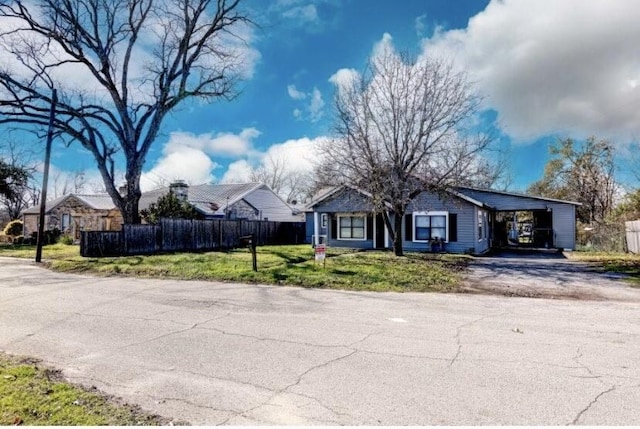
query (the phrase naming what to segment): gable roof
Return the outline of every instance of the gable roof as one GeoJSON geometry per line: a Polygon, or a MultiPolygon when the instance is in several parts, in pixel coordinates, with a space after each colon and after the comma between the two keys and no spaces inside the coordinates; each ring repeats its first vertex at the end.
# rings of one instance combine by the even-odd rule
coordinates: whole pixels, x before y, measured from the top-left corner
{"type": "MultiPolygon", "coordinates": [[[[198,211],[206,216],[224,216],[227,208],[242,200],[268,218],[286,221],[295,221],[293,209],[267,185],[255,182],[236,184],[205,184],[188,186],[187,199],[198,211]]],[[[160,197],[170,192],[170,186],[143,193],[139,205],[140,210],[148,208],[150,204],[155,202],[160,197]]]]}
{"type": "MultiPolygon", "coordinates": [[[[64,202],[73,197],[77,199],[86,206],[95,210],[112,210],[116,208],[109,194],[74,194],[72,193],[47,201],[45,205],[45,213],[48,213],[64,202]]],[[[35,205],[23,211],[22,214],[40,214],[40,205],[35,205]]]]}
{"type": "MultiPolygon", "coordinates": [[[[313,207],[337,194],[340,190],[350,189],[370,198],[371,194],[363,190],[345,185],[323,189],[317,194],[316,199],[309,203],[308,209],[313,211],[313,207]]],[[[479,207],[490,208],[488,205],[464,194],[454,189],[450,189],[448,192],[457,197],[479,207]]],[[[390,202],[385,202],[385,206],[391,208],[390,202]]]]}

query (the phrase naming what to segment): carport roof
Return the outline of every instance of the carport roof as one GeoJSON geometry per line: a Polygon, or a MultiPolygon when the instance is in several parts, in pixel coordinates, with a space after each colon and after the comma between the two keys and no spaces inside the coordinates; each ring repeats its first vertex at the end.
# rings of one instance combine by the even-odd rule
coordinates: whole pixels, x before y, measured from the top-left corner
{"type": "Polygon", "coordinates": [[[466,186],[462,187],[457,187],[458,191],[462,193],[467,190],[478,192],[489,193],[514,197],[534,199],[548,202],[569,204],[577,206],[581,206],[582,204],[578,202],[557,199],[544,197],[525,194],[512,192],[491,190],[466,186]]]}

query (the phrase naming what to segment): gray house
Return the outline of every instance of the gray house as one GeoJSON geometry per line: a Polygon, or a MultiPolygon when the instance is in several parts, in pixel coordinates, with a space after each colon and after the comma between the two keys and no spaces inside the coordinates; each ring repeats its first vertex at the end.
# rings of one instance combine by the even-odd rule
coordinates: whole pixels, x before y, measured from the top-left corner
{"type": "MultiPolygon", "coordinates": [[[[510,193],[468,188],[455,188],[441,196],[425,190],[411,202],[402,222],[401,234],[405,250],[421,251],[442,250],[447,252],[481,254],[496,246],[553,247],[567,249],[575,249],[575,207],[577,203],[510,193]],[[521,237],[523,226],[529,225],[530,236],[525,244],[521,237]],[[518,222],[517,217],[527,216],[527,222],[518,222]]],[[[368,193],[349,187],[337,187],[321,195],[310,204],[307,214],[307,229],[312,232],[312,243],[326,242],[330,246],[369,249],[381,249],[393,247],[390,236],[381,214],[375,214],[368,193]]]]}
{"type": "Polygon", "coordinates": [[[206,184],[190,186],[180,180],[166,187],[142,193],[139,205],[140,210],[148,208],[151,203],[155,203],[160,197],[172,191],[177,195],[192,204],[205,219],[228,219],[265,220],[283,222],[303,222],[303,214],[291,207],[266,185],[261,183],[225,184],[206,184]]]}

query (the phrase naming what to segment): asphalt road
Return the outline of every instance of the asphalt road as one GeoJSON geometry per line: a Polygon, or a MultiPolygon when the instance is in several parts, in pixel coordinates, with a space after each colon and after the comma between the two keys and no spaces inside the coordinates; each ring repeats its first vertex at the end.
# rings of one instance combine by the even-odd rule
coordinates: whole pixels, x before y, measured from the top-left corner
{"type": "Polygon", "coordinates": [[[640,425],[640,306],[635,302],[552,300],[478,295],[366,293],[190,281],[99,278],[52,273],[29,262],[0,258],[0,351],[37,357],[60,369],[72,381],[96,387],[156,413],[195,424],[434,425],[622,425],[640,425]]]}

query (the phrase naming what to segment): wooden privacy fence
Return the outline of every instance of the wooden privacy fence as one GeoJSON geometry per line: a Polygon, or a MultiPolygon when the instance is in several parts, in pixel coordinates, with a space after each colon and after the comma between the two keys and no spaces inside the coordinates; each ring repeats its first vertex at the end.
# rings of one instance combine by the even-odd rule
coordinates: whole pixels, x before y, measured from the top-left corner
{"type": "Polygon", "coordinates": [[[80,252],[83,257],[122,256],[181,251],[205,251],[240,247],[240,237],[254,234],[257,245],[285,244],[299,244],[305,241],[305,222],[295,222],[256,221],[242,220],[199,220],[177,219],[161,219],[157,225],[124,225],[121,231],[81,231],[80,252]]]}
{"type": "Polygon", "coordinates": [[[625,229],[627,248],[629,252],[636,254],[640,253],[640,219],[635,221],[625,222],[625,229]]]}

